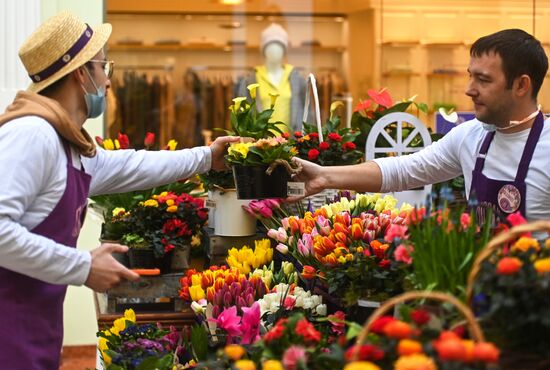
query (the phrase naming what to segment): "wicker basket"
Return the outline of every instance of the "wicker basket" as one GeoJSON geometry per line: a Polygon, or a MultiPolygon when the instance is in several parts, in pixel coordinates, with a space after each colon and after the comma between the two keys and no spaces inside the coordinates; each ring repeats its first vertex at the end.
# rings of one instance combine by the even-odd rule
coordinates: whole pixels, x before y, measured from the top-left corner
{"type": "Polygon", "coordinates": [[[359,348],[364,342],[368,334],[373,323],[392,309],[398,304],[404,303],[411,300],[426,299],[449,303],[456,307],[464,317],[472,339],[478,342],[484,342],[484,335],[472,312],[468,307],[453,296],[446,293],[439,292],[417,291],[409,291],[385,301],[369,318],[363,327],[356,341],[357,349],[353,354],[352,360],[357,361],[359,354],[359,348]]]}
{"type": "MultiPolygon", "coordinates": [[[[467,303],[472,307],[474,285],[481,268],[483,262],[497,251],[503,246],[519,237],[525,233],[550,230],[550,221],[542,220],[526,224],[519,225],[512,228],[495,236],[479,254],[473,264],[469,275],[466,296],[467,303]]],[[[503,370],[546,370],[550,369],[550,355],[543,356],[535,354],[517,351],[511,351],[505,349],[501,355],[500,365],[503,370]]]]}

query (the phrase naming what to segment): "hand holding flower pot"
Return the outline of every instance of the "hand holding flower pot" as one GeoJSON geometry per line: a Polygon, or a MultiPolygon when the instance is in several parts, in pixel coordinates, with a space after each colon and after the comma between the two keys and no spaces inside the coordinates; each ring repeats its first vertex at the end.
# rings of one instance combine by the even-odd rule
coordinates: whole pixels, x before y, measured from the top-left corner
{"type": "Polygon", "coordinates": [[[239,199],[274,198],[287,196],[286,187],[291,175],[297,172],[296,166],[290,159],[297,154],[296,149],[286,140],[285,136],[277,125],[282,122],[271,122],[270,119],[277,96],[273,95],[270,109],[257,113],[255,100],[258,84],[253,84],[248,87],[253,100],[251,104],[243,97],[234,99],[234,105],[230,107],[232,131],[228,131],[229,134],[253,138],[253,142],[243,142],[231,144],[226,160],[232,166],[239,199]]]}

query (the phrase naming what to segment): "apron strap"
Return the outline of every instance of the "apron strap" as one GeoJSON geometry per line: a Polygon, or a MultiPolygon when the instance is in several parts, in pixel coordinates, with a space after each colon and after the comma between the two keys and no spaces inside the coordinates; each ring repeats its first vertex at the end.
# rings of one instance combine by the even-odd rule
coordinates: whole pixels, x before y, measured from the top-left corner
{"type": "Polygon", "coordinates": [[[477,157],[474,170],[476,172],[481,172],[484,166],[485,158],[489,147],[495,134],[494,130],[493,132],[488,132],[485,137],[477,157]]]}
{"type": "Polygon", "coordinates": [[[524,181],[527,175],[528,169],[542,131],[544,124],[544,117],[542,113],[543,112],[539,112],[532,127],[529,135],[520,161],[518,171],[515,180],[518,181],[524,181]]]}

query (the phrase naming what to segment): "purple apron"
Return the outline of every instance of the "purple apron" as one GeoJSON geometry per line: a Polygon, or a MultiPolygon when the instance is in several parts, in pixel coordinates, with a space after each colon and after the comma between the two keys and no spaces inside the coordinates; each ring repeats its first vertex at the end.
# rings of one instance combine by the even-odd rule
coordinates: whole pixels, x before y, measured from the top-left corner
{"type": "Polygon", "coordinates": [[[485,219],[485,208],[490,207],[498,219],[502,219],[510,214],[519,210],[524,217],[526,216],[526,187],[525,180],[535,149],[543,128],[544,120],[543,114],[539,112],[530,131],[519,165],[515,179],[511,181],[496,180],[487,178],[482,172],[484,165],[487,152],[496,132],[491,132],[486,135],[479,152],[472,175],[472,184],[470,193],[470,197],[475,196],[479,202],[478,215],[482,221],[485,219]]]}
{"type": "MultiPolygon", "coordinates": [[[[0,368],[14,370],[59,370],[63,335],[63,304],[67,286],[51,284],[0,267],[0,368]]],[[[85,216],[91,176],[73,166],[68,145],[63,143],[67,159],[67,179],[65,192],[53,210],[32,232],[54,240],[56,242],[74,248],[85,216]]]]}

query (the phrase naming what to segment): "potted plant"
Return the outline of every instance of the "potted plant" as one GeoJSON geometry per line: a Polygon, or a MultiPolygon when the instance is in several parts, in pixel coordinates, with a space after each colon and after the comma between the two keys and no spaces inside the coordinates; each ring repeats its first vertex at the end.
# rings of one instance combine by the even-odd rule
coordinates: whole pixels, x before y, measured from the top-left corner
{"type": "MultiPolygon", "coordinates": [[[[338,107],[344,104],[339,101],[331,103],[330,112],[330,116],[323,128],[320,136],[317,125],[304,123],[303,126],[303,132],[298,131],[294,133],[294,144],[298,152],[297,156],[301,158],[323,166],[334,166],[351,165],[359,163],[364,156],[363,151],[357,150],[354,141],[362,133],[358,130],[354,130],[349,128],[340,128],[341,118],[335,114],[338,107]]],[[[327,189],[316,195],[304,199],[304,207],[315,209],[330,201],[337,194],[337,190],[333,189],[327,189]]]]}
{"type": "MultiPolygon", "coordinates": [[[[180,181],[154,188],[127,192],[99,195],[91,197],[92,202],[89,207],[100,215],[103,220],[101,231],[101,240],[106,241],[119,242],[124,234],[128,232],[125,228],[127,224],[122,222],[120,215],[134,207],[139,203],[149,199],[153,194],[157,194],[166,191],[170,191],[178,193],[189,193],[197,187],[197,184],[190,181],[180,181]]],[[[96,137],[95,139],[98,145],[105,150],[123,150],[132,148],[128,138],[125,134],[120,133],[116,139],[96,137]]],[[[151,150],[155,145],[155,137],[154,133],[148,132],[143,143],[145,150],[151,150]]],[[[162,150],[175,150],[177,146],[177,142],[171,139],[162,150]]]]}
{"type": "Polygon", "coordinates": [[[287,196],[287,183],[293,173],[297,172],[296,166],[291,160],[296,151],[278,126],[283,122],[271,122],[271,118],[277,95],[272,95],[271,107],[261,112],[257,112],[256,105],[256,90],[259,84],[253,84],[248,86],[252,99],[251,103],[244,97],[233,98],[234,104],[230,107],[231,113],[231,122],[232,130],[226,131],[232,135],[236,135],[246,138],[252,138],[250,142],[233,143],[230,147],[226,159],[232,167],[239,199],[276,198],[287,196]]]}
{"type": "Polygon", "coordinates": [[[503,349],[501,369],[530,369],[537,370],[548,369],[550,365],[548,350],[550,343],[550,240],[545,233],[550,227],[550,221],[538,221],[531,223],[518,225],[495,236],[478,256],[471,269],[467,297],[478,317],[487,337],[496,342],[503,349]],[[544,232],[542,240],[535,239],[536,232],[544,232]]]}
{"type": "Polygon", "coordinates": [[[247,205],[248,201],[238,199],[233,175],[232,171],[216,171],[212,170],[199,176],[205,189],[208,190],[208,199],[205,205],[209,210],[208,226],[214,229],[214,234],[222,236],[247,236],[256,234],[256,219],[244,211],[242,207],[247,205]]]}
{"type": "Polygon", "coordinates": [[[205,233],[203,229],[208,217],[208,211],[204,206],[204,199],[195,198],[186,193],[162,192],[138,204],[128,212],[127,222],[132,233],[141,237],[152,248],[155,259],[163,259],[165,267],[161,272],[167,272],[166,263],[174,270],[187,269],[191,251],[204,255],[204,251],[200,248],[205,233]]]}

